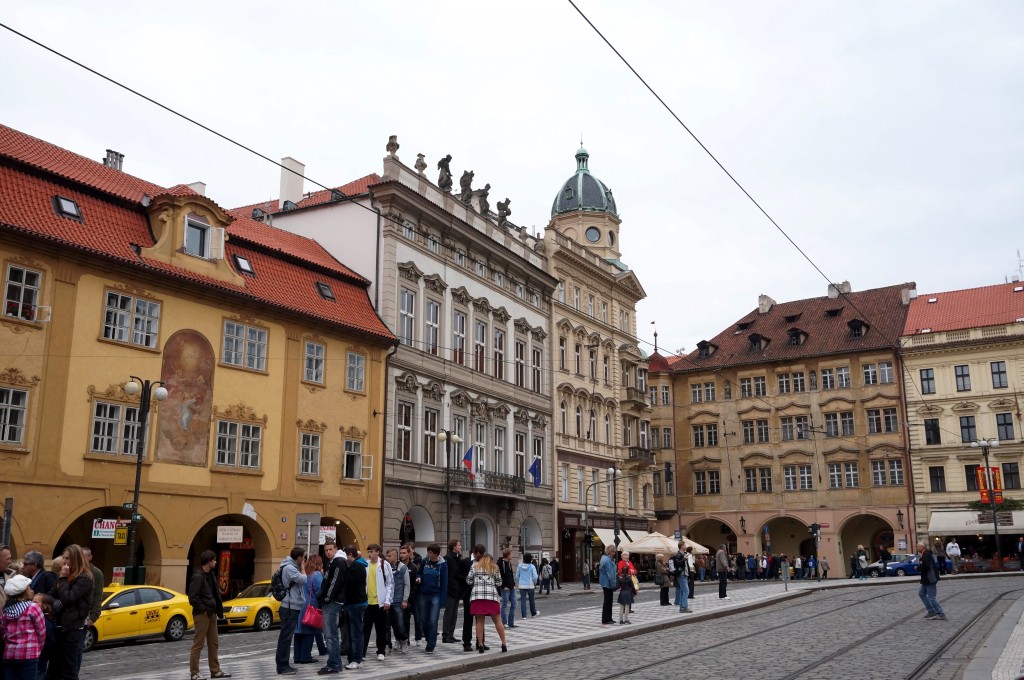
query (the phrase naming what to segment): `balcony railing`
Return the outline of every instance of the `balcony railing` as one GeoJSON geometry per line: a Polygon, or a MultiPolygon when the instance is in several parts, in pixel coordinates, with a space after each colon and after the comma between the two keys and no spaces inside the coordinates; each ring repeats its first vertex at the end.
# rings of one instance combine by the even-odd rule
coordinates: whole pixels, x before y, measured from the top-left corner
{"type": "Polygon", "coordinates": [[[448,482],[452,489],[478,489],[492,492],[513,494],[521,496],[525,494],[525,479],[512,475],[484,471],[476,473],[475,478],[471,478],[468,470],[461,468],[451,468],[446,471],[448,482]]]}
{"type": "Polygon", "coordinates": [[[654,452],[650,449],[638,447],[629,447],[629,460],[645,464],[654,464],[654,452]]]}
{"type": "Polygon", "coordinates": [[[635,402],[646,405],[647,403],[647,396],[644,391],[634,387],[626,387],[626,399],[635,402]]]}

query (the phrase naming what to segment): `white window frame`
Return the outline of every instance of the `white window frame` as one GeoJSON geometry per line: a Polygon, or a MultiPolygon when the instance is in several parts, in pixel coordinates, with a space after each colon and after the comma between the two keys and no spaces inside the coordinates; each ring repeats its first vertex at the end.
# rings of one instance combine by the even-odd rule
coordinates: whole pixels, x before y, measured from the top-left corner
{"type": "Polygon", "coordinates": [[[507,435],[507,429],[503,426],[495,426],[493,430],[494,442],[493,449],[494,457],[494,463],[493,472],[500,474],[505,474],[506,468],[505,451],[507,435]]]}
{"type": "Polygon", "coordinates": [[[399,400],[396,407],[395,438],[393,456],[396,460],[411,462],[414,455],[413,438],[413,420],[414,404],[399,400]]]}
{"type": "MultiPolygon", "coordinates": [[[[90,452],[95,453],[135,456],[137,452],[139,425],[139,410],[137,405],[109,402],[97,400],[93,402],[90,441],[90,452]]],[[[144,450],[148,452],[148,441],[144,450]]]]}
{"type": "Polygon", "coordinates": [[[436,356],[439,354],[440,332],[440,322],[441,304],[435,300],[427,298],[426,302],[425,315],[424,321],[425,325],[425,349],[428,353],[436,356]]]}
{"type": "Polygon", "coordinates": [[[319,433],[307,432],[300,432],[300,475],[313,476],[319,476],[320,472],[320,465],[321,443],[322,437],[319,433]]]}
{"type": "Polygon", "coordinates": [[[161,304],[155,301],[130,295],[115,291],[107,290],[105,296],[103,339],[153,349],[157,347],[158,339],[161,304]]]}
{"type": "Polygon", "coordinates": [[[453,336],[452,361],[459,365],[465,365],[466,342],[467,340],[466,333],[467,313],[456,310],[453,314],[453,336]]]}
{"type": "Polygon", "coordinates": [[[342,478],[348,480],[365,480],[371,478],[366,475],[366,469],[362,447],[362,440],[346,439],[343,445],[343,461],[342,478]]]}
{"type": "Polygon", "coordinates": [[[185,222],[183,252],[189,255],[205,259],[210,259],[214,233],[213,235],[213,226],[190,218],[186,218],[185,222]],[[195,242],[196,237],[200,239],[202,243],[196,244],[195,242]]]}
{"type": "Polygon", "coordinates": [[[41,287],[43,276],[41,271],[14,264],[8,264],[6,274],[4,304],[3,310],[4,316],[31,321],[35,321],[38,316],[41,287]]]}
{"type": "Polygon", "coordinates": [[[505,341],[506,331],[495,327],[493,337],[493,353],[494,377],[499,380],[505,380],[505,341]]]}
{"type": "Polygon", "coordinates": [[[266,367],[269,333],[267,329],[231,320],[224,320],[224,334],[222,363],[233,366],[264,372],[266,367]]]}
{"type": "Polygon", "coordinates": [[[217,428],[215,462],[216,467],[234,467],[242,469],[260,469],[262,440],[262,427],[255,423],[226,420],[217,420],[217,428]]]}
{"type": "Polygon", "coordinates": [[[346,388],[352,391],[361,392],[365,392],[365,369],[366,357],[361,353],[349,351],[347,355],[346,384],[346,388]]]}
{"type": "Polygon", "coordinates": [[[401,343],[409,346],[413,346],[415,342],[415,318],[416,292],[404,287],[400,288],[399,303],[399,339],[401,343]]]}
{"type": "Polygon", "coordinates": [[[325,356],[326,348],[324,344],[311,341],[305,341],[304,381],[323,385],[325,381],[325,356]]]}
{"type": "Polygon", "coordinates": [[[440,421],[440,411],[436,409],[425,408],[423,420],[423,445],[422,464],[436,466],[439,464],[438,456],[439,442],[437,438],[438,431],[438,425],[440,421]]]}

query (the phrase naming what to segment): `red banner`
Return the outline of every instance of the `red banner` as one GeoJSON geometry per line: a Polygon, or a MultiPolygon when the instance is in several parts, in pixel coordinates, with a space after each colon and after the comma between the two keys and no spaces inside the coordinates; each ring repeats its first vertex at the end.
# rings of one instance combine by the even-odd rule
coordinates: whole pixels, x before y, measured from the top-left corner
{"type": "Polygon", "coordinates": [[[1003,502],[1001,471],[999,467],[992,467],[988,468],[989,473],[987,476],[985,467],[979,466],[976,470],[977,485],[980,493],[980,499],[983,504],[991,504],[993,500],[997,504],[1002,504],[1003,502]],[[991,477],[991,491],[989,487],[989,474],[991,477]]]}

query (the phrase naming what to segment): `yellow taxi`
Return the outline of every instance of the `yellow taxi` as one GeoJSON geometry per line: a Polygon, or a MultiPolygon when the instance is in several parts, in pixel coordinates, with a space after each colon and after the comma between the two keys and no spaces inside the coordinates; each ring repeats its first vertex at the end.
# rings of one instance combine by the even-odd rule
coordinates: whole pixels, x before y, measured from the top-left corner
{"type": "Polygon", "coordinates": [[[272,625],[280,623],[279,609],[281,604],[271,593],[271,583],[268,579],[253,584],[241,592],[233,599],[223,603],[223,615],[218,624],[230,627],[250,627],[260,631],[268,630],[272,625]]]}
{"type": "Polygon", "coordinates": [[[88,650],[97,644],[150,637],[162,636],[169,641],[179,641],[194,624],[191,606],[186,595],[163,587],[147,585],[123,586],[111,585],[103,589],[103,602],[99,619],[86,629],[84,635],[84,649],[88,650]]]}

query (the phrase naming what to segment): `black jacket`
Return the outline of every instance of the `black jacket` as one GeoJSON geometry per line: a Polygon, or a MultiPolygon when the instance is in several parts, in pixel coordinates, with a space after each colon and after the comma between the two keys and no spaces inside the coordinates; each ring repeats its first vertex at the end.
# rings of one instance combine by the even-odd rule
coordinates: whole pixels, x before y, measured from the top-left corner
{"type": "Polygon", "coordinates": [[[512,564],[512,561],[503,558],[499,560],[499,571],[501,578],[500,589],[515,589],[515,580],[514,575],[515,571],[512,564]]]}
{"type": "Polygon", "coordinates": [[[449,550],[446,554],[444,559],[447,565],[447,594],[449,598],[460,599],[462,591],[468,571],[461,573],[460,569],[461,555],[453,551],[449,550]]]}
{"type": "Polygon", "coordinates": [[[344,553],[338,552],[329,564],[318,595],[318,599],[321,604],[329,602],[342,603],[344,599],[347,576],[349,566],[344,553]]]}
{"type": "Polygon", "coordinates": [[[187,595],[194,614],[213,614],[219,616],[223,608],[222,601],[213,571],[205,572],[201,569],[194,573],[189,585],[187,595]]]}
{"type": "Polygon", "coordinates": [[[919,569],[920,575],[920,583],[924,585],[930,585],[933,583],[928,580],[929,572],[934,571],[935,583],[939,578],[939,567],[934,555],[931,550],[925,550],[920,560],[920,565],[919,569]]]}
{"type": "MultiPolygon", "coordinates": [[[[83,628],[89,613],[94,585],[91,575],[81,574],[69,583],[67,577],[61,577],[50,593],[59,604],[54,605],[54,617],[57,623],[65,630],[74,630],[83,628]]],[[[98,587],[103,588],[101,583],[98,587]]]]}
{"type": "Polygon", "coordinates": [[[367,595],[367,569],[360,561],[354,561],[348,565],[344,589],[344,596],[343,600],[346,606],[361,604],[366,604],[368,600],[367,595]]]}

